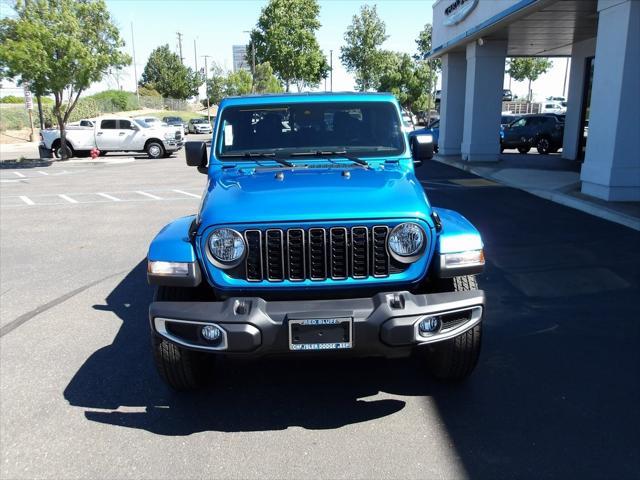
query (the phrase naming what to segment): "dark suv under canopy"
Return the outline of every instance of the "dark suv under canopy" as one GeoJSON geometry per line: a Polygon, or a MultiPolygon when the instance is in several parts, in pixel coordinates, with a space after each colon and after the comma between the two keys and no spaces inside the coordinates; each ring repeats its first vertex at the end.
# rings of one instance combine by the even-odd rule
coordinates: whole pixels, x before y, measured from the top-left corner
{"type": "Polygon", "coordinates": [[[554,153],[562,147],[564,130],[565,115],[555,114],[532,114],[520,117],[504,127],[501,132],[501,151],[510,148],[516,148],[521,153],[526,153],[534,146],[540,154],[545,154],[554,153]]]}

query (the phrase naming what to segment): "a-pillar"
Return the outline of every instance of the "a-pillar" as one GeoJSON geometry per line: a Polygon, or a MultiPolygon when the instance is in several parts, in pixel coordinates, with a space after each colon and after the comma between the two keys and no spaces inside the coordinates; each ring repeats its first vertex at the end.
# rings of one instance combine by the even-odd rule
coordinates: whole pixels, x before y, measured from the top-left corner
{"type": "Polygon", "coordinates": [[[438,147],[440,155],[460,155],[461,151],[462,136],[464,121],[466,61],[464,52],[447,53],[442,56],[442,83],[441,90],[439,136],[438,147]]]}
{"type": "Polygon", "coordinates": [[[508,42],[499,40],[480,40],[467,44],[466,50],[466,86],[463,135],[461,153],[463,159],[471,162],[478,161],[498,161],[500,152],[499,135],[506,55],[508,42]]]}
{"type": "Polygon", "coordinates": [[[585,159],[581,174],[583,193],[609,201],[640,201],[640,155],[638,147],[638,136],[640,121],[640,97],[638,93],[640,78],[640,2],[627,0],[598,0],[599,17],[593,82],[589,118],[589,129],[585,159]]]}

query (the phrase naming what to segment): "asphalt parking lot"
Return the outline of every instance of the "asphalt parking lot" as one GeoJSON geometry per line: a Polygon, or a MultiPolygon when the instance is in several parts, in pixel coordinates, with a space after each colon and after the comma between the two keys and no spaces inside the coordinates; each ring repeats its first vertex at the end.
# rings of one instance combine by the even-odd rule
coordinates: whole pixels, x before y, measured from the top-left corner
{"type": "Polygon", "coordinates": [[[402,478],[637,478],[640,467],[640,330],[638,302],[640,295],[640,233],[431,161],[418,171],[432,204],[461,211],[483,232],[488,265],[479,282],[489,298],[483,350],[475,375],[463,386],[438,385],[412,361],[350,360],[223,362],[215,388],[195,394],[175,394],[162,384],[151,363],[146,310],[153,294],[145,279],[145,252],[152,237],[171,219],[196,212],[206,177],[185,166],[183,153],[157,162],[141,158],[127,163],[87,165],[58,162],[17,169],[0,169],[0,426],[0,478],[402,478]]]}

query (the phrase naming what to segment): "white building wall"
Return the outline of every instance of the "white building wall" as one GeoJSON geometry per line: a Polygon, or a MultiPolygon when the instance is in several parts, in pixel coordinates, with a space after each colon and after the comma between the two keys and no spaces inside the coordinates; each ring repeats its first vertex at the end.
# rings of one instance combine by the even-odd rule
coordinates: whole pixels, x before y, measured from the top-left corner
{"type": "Polygon", "coordinates": [[[583,105],[585,81],[587,58],[595,56],[596,46],[596,38],[592,38],[572,45],[571,67],[570,71],[567,104],[567,111],[565,122],[562,157],[568,159],[573,160],[577,159],[580,149],[580,140],[582,136],[581,114],[583,105]]]}
{"type": "Polygon", "coordinates": [[[598,0],[599,20],[590,111],[589,132],[585,161],[581,171],[582,189],[583,193],[607,200],[622,201],[640,201],[640,154],[638,148],[638,135],[640,131],[640,97],[638,93],[640,82],[640,1],[624,0],[598,0]]]}

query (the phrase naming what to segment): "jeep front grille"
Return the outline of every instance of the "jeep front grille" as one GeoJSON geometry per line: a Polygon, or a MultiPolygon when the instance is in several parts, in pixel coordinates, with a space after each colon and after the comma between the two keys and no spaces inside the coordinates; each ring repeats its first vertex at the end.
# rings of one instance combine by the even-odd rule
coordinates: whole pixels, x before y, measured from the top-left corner
{"type": "Polygon", "coordinates": [[[363,279],[370,276],[379,277],[387,277],[390,272],[389,256],[387,252],[386,243],[389,230],[388,226],[378,226],[370,227],[359,226],[351,228],[341,227],[304,229],[300,228],[255,230],[244,230],[244,236],[248,247],[245,262],[245,273],[247,281],[302,281],[306,279],[317,281],[325,280],[329,278],[337,280],[350,278],[363,279]]]}

